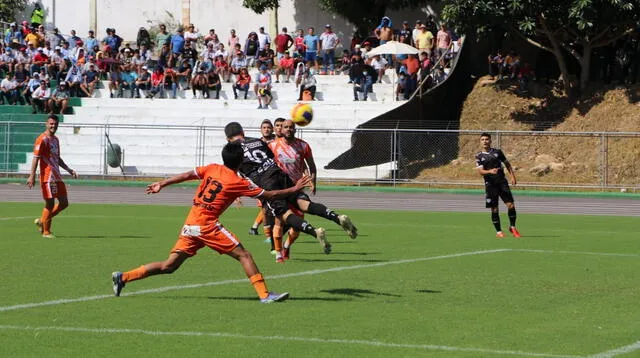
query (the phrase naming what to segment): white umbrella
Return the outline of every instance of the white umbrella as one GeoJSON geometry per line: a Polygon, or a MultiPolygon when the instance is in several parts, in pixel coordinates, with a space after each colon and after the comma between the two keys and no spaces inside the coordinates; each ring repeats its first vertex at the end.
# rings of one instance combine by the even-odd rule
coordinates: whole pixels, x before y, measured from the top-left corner
{"type": "MultiPolygon", "coordinates": [[[[388,54],[397,55],[412,54],[417,55],[419,52],[419,50],[412,46],[405,44],[401,42],[393,41],[389,41],[384,44],[377,47],[367,53],[367,56],[371,56],[388,54]]],[[[395,102],[395,69],[393,70],[392,85],[393,97],[395,102]]]]}
{"type": "Polygon", "coordinates": [[[398,55],[401,54],[418,54],[419,50],[409,45],[405,44],[401,42],[393,41],[389,41],[384,44],[377,47],[367,53],[368,56],[372,56],[386,54],[398,55]]]}

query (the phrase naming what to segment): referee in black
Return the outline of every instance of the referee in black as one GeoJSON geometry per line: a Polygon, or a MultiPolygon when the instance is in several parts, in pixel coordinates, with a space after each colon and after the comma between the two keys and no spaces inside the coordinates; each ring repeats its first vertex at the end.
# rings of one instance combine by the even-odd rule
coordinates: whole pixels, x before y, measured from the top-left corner
{"type": "Polygon", "coordinates": [[[480,140],[482,150],[476,154],[476,168],[483,177],[485,185],[486,205],[491,211],[492,222],[496,230],[496,238],[505,238],[501,228],[499,212],[499,203],[498,198],[502,199],[507,207],[510,224],[509,230],[515,238],[522,237],[516,228],[516,211],[512,194],[504,172],[503,163],[511,178],[511,184],[515,186],[517,182],[516,177],[511,165],[501,150],[491,147],[491,135],[487,133],[481,133],[480,140]]]}

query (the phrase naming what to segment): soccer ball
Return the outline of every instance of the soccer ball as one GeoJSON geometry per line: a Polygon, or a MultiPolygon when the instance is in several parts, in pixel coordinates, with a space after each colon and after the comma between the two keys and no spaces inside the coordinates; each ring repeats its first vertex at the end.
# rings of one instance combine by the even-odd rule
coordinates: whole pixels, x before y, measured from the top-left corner
{"type": "Polygon", "coordinates": [[[306,126],[310,124],[313,118],[313,112],[312,108],[309,104],[301,103],[297,103],[292,109],[290,114],[291,116],[291,120],[297,125],[302,126],[306,126]]]}

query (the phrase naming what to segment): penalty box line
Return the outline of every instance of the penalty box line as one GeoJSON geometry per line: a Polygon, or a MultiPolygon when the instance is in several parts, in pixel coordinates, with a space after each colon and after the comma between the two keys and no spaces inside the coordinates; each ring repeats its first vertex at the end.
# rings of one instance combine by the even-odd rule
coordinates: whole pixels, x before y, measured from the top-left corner
{"type": "MultiPolygon", "coordinates": [[[[487,250],[466,252],[454,254],[401,260],[391,261],[378,263],[336,267],[327,269],[322,269],[270,276],[264,278],[268,280],[282,279],[301,276],[308,276],[332,272],[336,272],[394,265],[461,257],[511,251],[511,249],[496,249],[494,250],[487,250]]],[[[113,294],[108,294],[65,299],[60,299],[41,302],[13,305],[0,307],[0,312],[20,310],[71,303],[92,301],[110,298],[114,297],[113,294]]],[[[125,292],[122,296],[127,296],[160,293],[177,290],[189,289],[213,286],[218,286],[239,283],[245,283],[249,280],[245,278],[238,279],[218,281],[196,284],[169,286],[162,287],[129,292],[125,292]]]]}
{"type": "Polygon", "coordinates": [[[575,355],[564,355],[506,350],[498,350],[482,348],[462,347],[457,347],[440,345],[422,344],[408,344],[387,342],[372,340],[353,340],[309,337],[248,335],[222,332],[166,331],[155,331],[139,329],[113,328],[94,328],[47,326],[40,327],[24,326],[0,325],[0,330],[41,331],[75,332],[82,333],[111,334],[136,334],[152,336],[196,337],[225,338],[261,341],[276,341],[303,342],[325,344],[331,344],[354,345],[390,348],[413,349],[432,351],[466,352],[481,353],[495,355],[505,355],[535,357],[562,358],[575,358],[580,357],[575,355]]]}

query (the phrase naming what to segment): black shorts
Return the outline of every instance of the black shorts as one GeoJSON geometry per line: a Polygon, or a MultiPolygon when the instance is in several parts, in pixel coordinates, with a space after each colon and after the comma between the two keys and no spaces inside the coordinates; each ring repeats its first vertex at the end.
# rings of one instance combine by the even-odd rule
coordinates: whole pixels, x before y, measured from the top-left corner
{"type": "Polygon", "coordinates": [[[506,180],[495,183],[485,182],[486,208],[494,208],[499,206],[498,198],[502,199],[502,201],[506,203],[510,202],[514,202],[513,196],[507,181],[506,180]]]}
{"type": "MultiPolygon", "coordinates": [[[[280,171],[271,171],[271,170],[262,174],[259,181],[255,181],[259,186],[266,190],[279,190],[288,188],[294,185],[291,180],[287,175],[280,171]]],[[[274,216],[279,216],[283,214],[288,210],[288,206],[290,202],[295,202],[295,199],[292,199],[293,195],[284,199],[268,200],[262,200],[263,207],[274,216]]]]}

